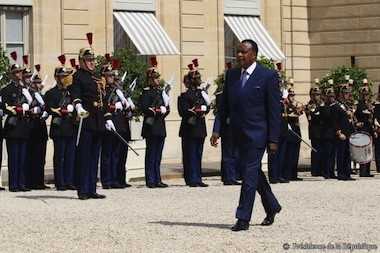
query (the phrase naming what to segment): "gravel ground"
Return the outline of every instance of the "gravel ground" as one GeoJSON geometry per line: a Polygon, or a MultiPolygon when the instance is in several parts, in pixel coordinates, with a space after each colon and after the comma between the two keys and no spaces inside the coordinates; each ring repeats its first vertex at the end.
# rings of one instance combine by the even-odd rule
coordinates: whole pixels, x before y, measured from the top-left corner
{"type": "MultiPolygon", "coordinates": [[[[0,193],[0,252],[285,252],[283,244],[288,242],[291,248],[286,252],[320,252],[320,250],[295,250],[293,243],[327,244],[332,243],[365,243],[380,246],[380,175],[373,179],[362,179],[352,182],[343,182],[332,180],[323,180],[307,178],[302,182],[296,182],[288,184],[278,184],[271,186],[282,204],[283,210],[276,218],[275,224],[270,227],[263,227],[258,225],[265,216],[260,201],[256,202],[250,231],[235,233],[229,230],[234,221],[234,214],[239,195],[240,187],[232,186],[222,186],[218,178],[214,177],[204,180],[212,186],[208,188],[190,188],[183,186],[183,179],[174,179],[167,181],[172,187],[165,189],[147,189],[140,183],[134,183],[132,188],[124,190],[98,190],[108,196],[106,200],[77,201],[75,192],[36,191],[25,193],[16,193],[4,192],[0,193]]],[[[350,252],[348,251],[328,250],[328,252],[350,252]]],[[[354,252],[367,252],[367,250],[354,250],[354,252]]],[[[370,252],[380,251],[375,249],[370,252]]]]}

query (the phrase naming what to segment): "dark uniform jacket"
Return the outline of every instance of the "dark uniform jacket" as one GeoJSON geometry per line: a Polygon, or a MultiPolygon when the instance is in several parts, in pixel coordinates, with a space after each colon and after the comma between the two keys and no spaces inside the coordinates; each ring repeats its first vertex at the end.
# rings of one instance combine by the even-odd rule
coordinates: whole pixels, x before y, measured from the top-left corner
{"type": "Polygon", "coordinates": [[[17,85],[15,81],[11,81],[8,85],[1,90],[1,95],[3,104],[3,108],[4,112],[8,115],[5,122],[4,127],[4,137],[11,139],[28,139],[30,135],[29,119],[26,113],[24,116],[22,112],[15,113],[16,107],[20,109],[23,103],[27,103],[26,99],[22,93],[22,86],[18,84],[17,85]],[[9,106],[13,108],[13,110],[8,110],[6,106],[9,106]]]}
{"type": "Polygon", "coordinates": [[[372,113],[363,100],[360,100],[357,106],[357,108],[355,112],[355,116],[358,122],[360,122],[364,124],[365,125],[361,128],[359,128],[356,130],[363,131],[364,131],[370,134],[371,136],[373,133],[373,117],[372,113]]]}
{"type": "Polygon", "coordinates": [[[344,134],[348,139],[354,130],[352,119],[350,119],[349,111],[349,107],[345,104],[343,103],[339,103],[337,107],[336,122],[336,126],[337,130],[340,130],[342,134],[344,134]]]}
{"type": "Polygon", "coordinates": [[[291,127],[291,131],[289,128],[289,132],[287,137],[287,141],[297,143],[301,141],[300,138],[295,135],[295,133],[299,136],[301,136],[301,132],[300,128],[299,117],[300,116],[296,111],[296,109],[290,106],[287,106],[286,111],[287,109],[287,121],[290,127],[291,127]]]}
{"type": "Polygon", "coordinates": [[[201,105],[206,106],[206,103],[201,94],[202,90],[200,89],[189,88],[186,92],[182,93],[178,99],[178,108],[179,114],[182,118],[181,123],[179,134],[180,137],[205,138],[207,135],[206,124],[204,116],[210,111],[210,107],[208,106],[206,112],[201,112],[200,109],[201,105]],[[195,107],[196,113],[194,113],[188,110],[195,107]]]}
{"type": "Polygon", "coordinates": [[[131,139],[130,129],[129,126],[129,122],[131,115],[130,109],[126,110],[118,111],[116,112],[114,108],[116,103],[121,101],[116,92],[117,88],[108,86],[106,89],[106,93],[105,100],[107,104],[108,112],[112,114],[112,120],[114,124],[117,131],[121,134],[123,134],[123,136],[127,141],[131,139]]]}
{"type": "Polygon", "coordinates": [[[325,140],[329,140],[332,141],[336,139],[336,129],[337,131],[336,124],[336,115],[337,107],[339,107],[339,103],[335,102],[333,104],[320,106],[319,111],[320,111],[321,127],[321,139],[325,140]]]}
{"type": "Polygon", "coordinates": [[[166,129],[165,118],[169,114],[170,108],[166,106],[167,112],[164,114],[158,111],[155,113],[148,108],[152,108],[158,110],[161,106],[165,106],[164,101],[162,95],[162,89],[158,88],[151,88],[147,87],[149,88],[145,88],[140,99],[140,108],[144,115],[144,118],[142,132],[142,138],[148,138],[153,136],[166,137],[166,129]]]}
{"type": "Polygon", "coordinates": [[[35,114],[30,113],[30,123],[29,121],[30,129],[30,134],[32,138],[36,140],[47,141],[48,137],[48,134],[47,127],[45,119],[41,118],[42,114],[45,109],[45,106],[39,104],[35,97],[35,92],[31,90],[30,91],[30,92],[33,98],[33,100],[30,106],[30,110],[33,110],[34,107],[38,107],[40,112],[41,113],[35,114]]]}
{"type": "Polygon", "coordinates": [[[309,102],[308,108],[309,106],[308,115],[308,123],[309,123],[308,127],[309,135],[309,139],[313,140],[316,139],[321,139],[322,134],[321,131],[322,125],[321,118],[321,114],[320,109],[322,108],[318,105],[311,105],[312,102],[309,102]]]}
{"type": "Polygon", "coordinates": [[[45,93],[44,99],[46,104],[46,108],[48,113],[52,115],[52,119],[50,128],[50,132],[49,134],[51,138],[60,137],[70,137],[74,136],[75,111],[71,113],[67,112],[67,106],[73,102],[71,98],[70,93],[67,89],[60,88],[56,86],[45,93]],[[51,109],[60,109],[61,114],[57,113],[51,109]]]}
{"type": "Polygon", "coordinates": [[[69,86],[69,90],[73,99],[73,104],[81,103],[84,109],[89,112],[89,116],[83,120],[83,128],[90,131],[101,132],[105,132],[105,120],[111,119],[110,114],[105,115],[107,110],[105,107],[107,103],[104,103],[104,94],[101,93],[96,82],[93,78],[93,75],[88,71],[80,69],[73,75],[73,84],[69,86]]]}

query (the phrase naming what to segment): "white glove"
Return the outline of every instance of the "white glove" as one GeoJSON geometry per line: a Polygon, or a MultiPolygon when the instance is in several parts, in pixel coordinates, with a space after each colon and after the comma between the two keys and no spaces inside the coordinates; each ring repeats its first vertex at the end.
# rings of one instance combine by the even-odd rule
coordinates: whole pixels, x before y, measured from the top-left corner
{"type": "Polygon", "coordinates": [[[107,120],[105,126],[108,131],[116,131],[116,129],[112,120],[107,120]]]}
{"type": "Polygon", "coordinates": [[[45,104],[44,100],[43,99],[39,93],[37,92],[34,93],[36,99],[41,106],[44,106],[45,104]]]}
{"type": "Polygon", "coordinates": [[[46,120],[49,116],[49,114],[45,111],[44,111],[41,116],[41,119],[46,120]]]}
{"type": "Polygon", "coordinates": [[[120,112],[123,108],[123,106],[121,102],[116,102],[115,105],[115,109],[116,111],[120,110],[120,112]]]}
{"type": "Polygon", "coordinates": [[[201,105],[201,110],[202,112],[206,112],[207,110],[207,106],[203,105],[201,105]]]}
{"type": "Polygon", "coordinates": [[[87,111],[83,109],[83,107],[82,106],[79,102],[75,107],[78,114],[79,115],[87,114],[87,111]]]}
{"type": "Polygon", "coordinates": [[[125,107],[125,109],[128,109],[130,106],[130,104],[129,104],[127,99],[123,100],[121,102],[125,107]]]}
{"type": "Polygon", "coordinates": [[[131,110],[134,110],[135,108],[135,106],[131,98],[129,97],[127,100],[130,106],[131,110]]]}
{"type": "Polygon", "coordinates": [[[119,97],[121,101],[125,101],[126,99],[122,91],[123,90],[117,89],[116,88],[116,93],[118,97],[119,97]]]}
{"type": "Polygon", "coordinates": [[[29,111],[29,104],[25,103],[22,104],[22,109],[24,113],[27,111],[29,111]]]}
{"type": "Polygon", "coordinates": [[[67,106],[67,110],[70,114],[71,113],[74,111],[74,106],[72,104],[68,104],[67,106]]]}
{"type": "Polygon", "coordinates": [[[211,101],[208,95],[205,91],[202,91],[201,94],[207,105],[208,107],[211,103],[211,101]]]}
{"type": "Polygon", "coordinates": [[[41,113],[41,108],[37,106],[35,106],[34,108],[33,106],[32,112],[33,114],[37,114],[41,113]]]}
{"type": "Polygon", "coordinates": [[[164,89],[162,92],[162,96],[165,106],[169,106],[170,101],[170,97],[169,96],[165,91],[164,89]]]}
{"type": "Polygon", "coordinates": [[[28,104],[31,104],[33,100],[33,99],[28,89],[27,88],[23,88],[22,90],[22,94],[24,95],[27,100],[28,104]]]}
{"type": "Polygon", "coordinates": [[[160,106],[160,108],[161,114],[165,114],[167,111],[166,107],[164,106],[160,106]]]}

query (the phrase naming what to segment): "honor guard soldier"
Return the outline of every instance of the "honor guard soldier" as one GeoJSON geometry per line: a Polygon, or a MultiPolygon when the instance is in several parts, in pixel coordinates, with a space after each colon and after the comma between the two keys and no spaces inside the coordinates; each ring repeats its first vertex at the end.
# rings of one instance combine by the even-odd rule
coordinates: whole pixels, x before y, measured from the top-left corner
{"type": "MultiPolygon", "coordinates": [[[[288,93],[288,101],[286,109],[289,131],[287,138],[285,161],[287,161],[285,164],[285,179],[292,181],[301,181],[302,179],[298,177],[298,165],[300,149],[301,138],[301,132],[300,128],[299,117],[303,114],[304,108],[302,104],[295,100],[295,95],[294,88],[289,88],[288,93]]],[[[291,86],[293,86],[292,81],[291,82],[291,86]]]]}
{"type": "Polygon", "coordinates": [[[281,129],[278,144],[278,150],[273,154],[268,154],[268,175],[270,184],[283,183],[289,183],[289,179],[286,179],[289,176],[285,174],[286,165],[285,158],[287,150],[287,141],[289,133],[288,128],[288,117],[287,113],[288,95],[288,88],[286,82],[284,82],[281,88],[282,89],[281,106],[281,129]]]}
{"type": "Polygon", "coordinates": [[[374,140],[375,152],[376,170],[379,174],[380,172],[380,86],[377,94],[377,98],[374,104],[374,113],[373,115],[374,119],[374,140]]]}
{"type": "Polygon", "coordinates": [[[145,174],[146,186],[150,188],[163,188],[169,186],[162,182],[160,170],[163,149],[166,136],[166,130],[165,117],[170,113],[169,98],[165,91],[160,86],[160,75],[157,69],[157,60],[155,56],[150,59],[151,63],[151,67],[147,71],[147,75],[148,87],[145,87],[140,98],[140,107],[144,115],[144,118],[142,132],[142,137],[145,138],[146,143],[145,166],[145,174]]]}
{"type": "Polygon", "coordinates": [[[342,181],[352,180],[356,180],[351,177],[351,164],[349,144],[349,139],[354,130],[354,126],[353,117],[354,112],[350,110],[350,107],[346,104],[349,100],[350,93],[352,92],[348,84],[341,86],[340,91],[340,101],[338,104],[335,117],[336,119],[335,123],[336,127],[336,152],[337,174],[338,180],[344,180],[342,181]]]}
{"type": "Polygon", "coordinates": [[[208,185],[202,182],[202,157],[204,141],[207,134],[205,118],[210,109],[210,100],[205,90],[201,89],[200,86],[202,82],[200,73],[197,68],[198,66],[198,60],[194,59],[192,64],[188,64],[189,72],[184,78],[184,82],[188,88],[186,92],[182,93],[178,99],[178,110],[181,117],[182,117],[179,135],[182,139],[182,151],[183,159],[184,177],[186,184],[191,187],[207,187],[208,185]]]}
{"type": "Polygon", "coordinates": [[[22,77],[24,68],[17,64],[17,53],[13,51],[10,55],[14,61],[10,68],[10,73],[11,81],[6,87],[1,90],[1,96],[4,107],[4,111],[7,115],[4,126],[4,135],[6,142],[8,157],[9,190],[12,192],[25,191],[31,190],[26,187],[25,175],[27,166],[27,142],[30,135],[29,120],[27,116],[32,98],[28,90],[24,85],[22,81],[22,77]]]}
{"type": "Polygon", "coordinates": [[[46,189],[50,188],[44,184],[44,174],[46,151],[48,136],[46,121],[49,115],[45,110],[45,103],[42,97],[41,92],[43,85],[40,75],[40,65],[35,65],[35,71],[31,79],[29,91],[33,99],[30,105],[29,117],[30,117],[29,123],[30,129],[30,137],[28,141],[28,163],[29,167],[26,179],[28,187],[32,189],[46,189]]]}
{"type": "MultiPolygon", "coordinates": [[[[355,112],[355,116],[357,120],[356,127],[358,131],[363,131],[373,137],[373,106],[370,99],[370,92],[367,79],[363,79],[363,84],[364,86],[360,88],[359,93],[361,96],[358,103],[357,108],[355,112]]],[[[370,173],[370,162],[365,164],[360,164],[360,174],[359,172],[360,177],[374,177],[370,173]]]]}
{"type": "MultiPolygon", "coordinates": [[[[335,144],[336,136],[335,117],[336,107],[338,106],[336,101],[334,89],[332,88],[327,88],[325,91],[325,101],[324,106],[320,106],[321,124],[321,143],[320,154],[322,158],[321,166],[322,168],[322,176],[326,179],[337,179],[334,171],[335,167],[335,163],[336,153],[335,144]]],[[[332,86],[334,81],[331,79],[327,82],[332,86]]]]}
{"type": "MultiPolygon", "coordinates": [[[[122,153],[129,150],[123,147],[125,144],[120,141],[113,131],[105,131],[103,139],[101,157],[101,181],[103,189],[109,189],[114,188],[118,189],[125,188],[128,186],[125,181],[125,163],[122,159],[127,156],[122,153]],[[124,177],[121,175],[124,171],[124,177]],[[124,167],[120,165],[124,163],[124,167]]],[[[116,131],[128,141],[130,140],[129,120],[131,115],[130,105],[124,95],[116,80],[117,72],[120,66],[120,62],[117,60],[113,60],[113,61],[102,67],[102,75],[106,81],[106,89],[105,100],[107,104],[108,111],[112,116],[112,120],[114,123],[116,131]]]]}
{"type": "MultiPolygon", "coordinates": [[[[237,162],[237,158],[238,154],[237,149],[233,141],[231,130],[229,123],[229,119],[225,120],[227,121],[222,123],[216,109],[215,108],[215,118],[213,128],[213,132],[220,133],[221,141],[221,151],[222,149],[221,158],[221,178],[224,185],[240,185],[237,179],[240,175],[239,169],[239,165],[237,162]]],[[[223,95],[222,91],[215,94],[216,98],[216,103],[215,107],[218,108],[223,95]]],[[[227,63],[227,70],[232,68],[231,63],[227,63]]]]}
{"type": "MultiPolygon", "coordinates": [[[[321,172],[322,164],[322,160],[321,151],[322,153],[321,138],[322,134],[321,129],[321,117],[320,108],[324,106],[324,103],[321,97],[321,93],[319,87],[315,87],[310,89],[310,100],[306,106],[306,110],[305,110],[308,122],[309,138],[311,142],[311,146],[315,148],[318,152],[311,150],[311,176],[322,176],[322,170],[321,172]]],[[[318,86],[319,80],[316,78],[315,82],[318,86]]]]}
{"type": "MultiPolygon", "coordinates": [[[[75,73],[73,77],[73,83],[69,88],[78,117],[80,119],[78,129],[76,143],[77,147],[76,156],[77,163],[76,165],[79,172],[79,182],[78,195],[79,199],[84,200],[91,198],[100,199],[106,196],[96,193],[96,189],[99,157],[102,139],[107,124],[108,129],[116,130],[111,118],[112,115],[107,112],[104,101],[105,89],[105,81],[95,75],[95,65],[96,67],[95,56],[92,47],[87,48],[82,48],[79,53],[79,59],[80,67],[75,73]]],[[[92,44],[92,34],[88,32],[87,37],[90,47],[92,44]]]]}
{"type": "Polygon", "coordinates": [[[64,54],[58,57],[61,65],[55,68],[54,73],[56,84],[57,85],[47,91],[44,97],[46,104],[46,109],[52,117],[49,135],[53,142],[54,148],[53,161],[55,186],[57,191],[72,190],[76,190],[75,173],[75,131],[74,129],[75,115],[73,103],[68,88],[72,84],[73,78],[73,69],[65,67],[66,58],[64,54]]]}

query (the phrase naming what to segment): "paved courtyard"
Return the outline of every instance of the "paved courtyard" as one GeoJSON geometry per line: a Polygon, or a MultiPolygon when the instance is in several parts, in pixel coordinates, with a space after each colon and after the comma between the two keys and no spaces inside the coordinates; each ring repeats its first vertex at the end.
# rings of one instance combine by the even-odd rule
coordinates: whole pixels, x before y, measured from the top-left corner
{"type": "MultiPolygon", "coordinates": [[[[98,190],[108,196],[106,200],[78,201],[74,192],[38,191],[23,193],[0,192],[0,252],[321,252],[321,250],[295,250],[293,243],[303,244],[304,247],[320,247],[329,243],[342,243],[360,244],[366,248],[380,247],[380,174],[376,178],[362,179],[352,182],[345,182],[307,178],[302,182],[296,182],[288,184],[277,184],[272,186],[283,207],[283,211],[276,218],[275,224],[270,227],[262,227],[258,225],[265,216],[259,198],[254,210],[254,216],[250,230],[246,232],[235,233],[228,230],[234,222],[234,213],[238,200],[240,187],[232,186],[222,186],[217,177],[211,177],[204,180],[212,186],[208,188],[190,188],[183,186],[183,180],[177,179],[167,180],[171,187],[166,189],[146,189],[141,182],[134,182],[133,187],[125,190],[98,190]],[[282,249],[287,247],[289,243],[290,250],[282,249]]],[[[328,250],[327,252],[350,252],[348,251],[328,250]]],[[[368,252],[357,249],[352,252],[368,252]]],[[[379,252],[380,250],[374,249],[369,252],[379,252]]]]}

